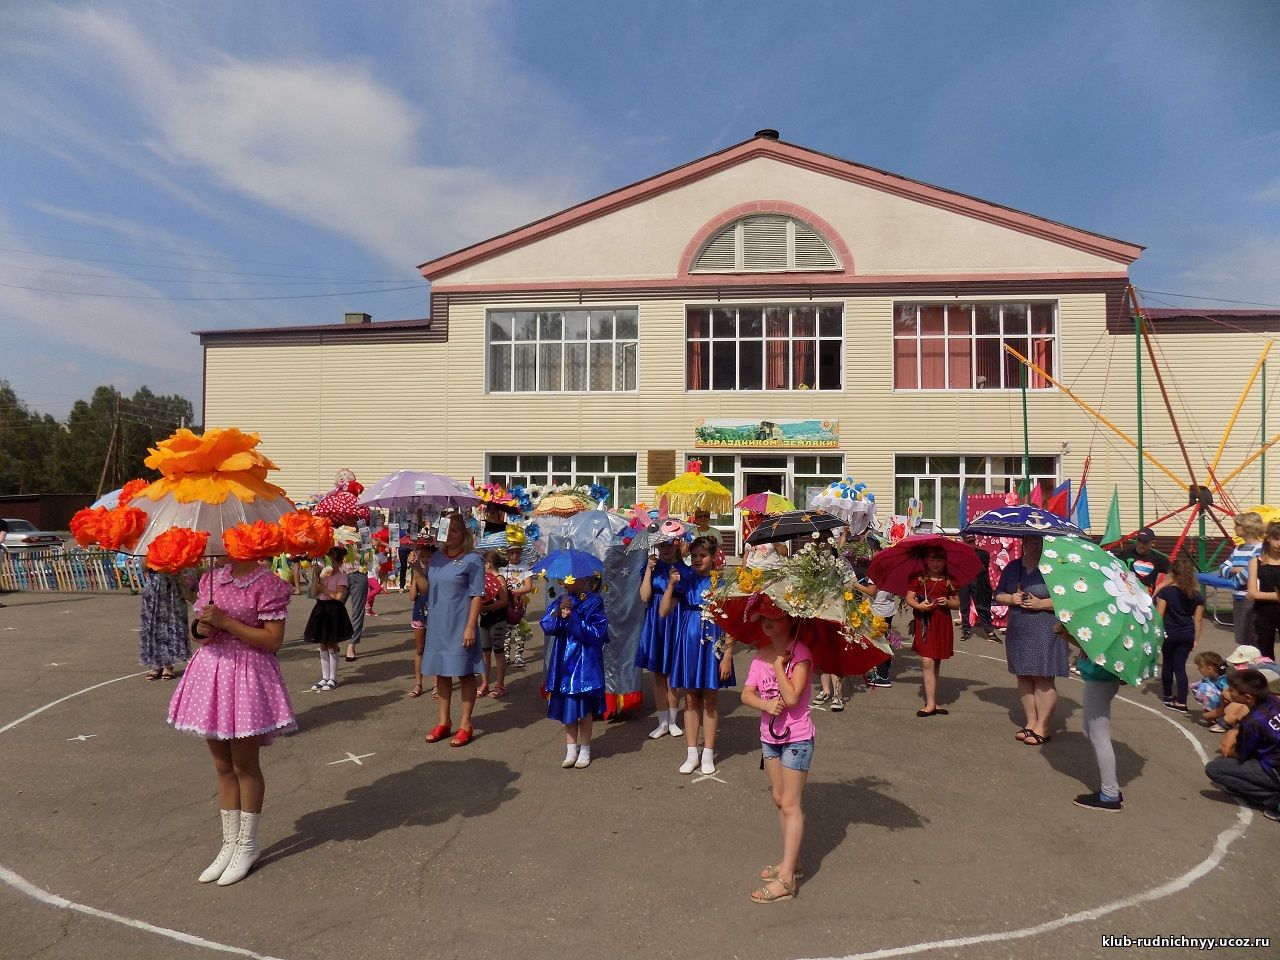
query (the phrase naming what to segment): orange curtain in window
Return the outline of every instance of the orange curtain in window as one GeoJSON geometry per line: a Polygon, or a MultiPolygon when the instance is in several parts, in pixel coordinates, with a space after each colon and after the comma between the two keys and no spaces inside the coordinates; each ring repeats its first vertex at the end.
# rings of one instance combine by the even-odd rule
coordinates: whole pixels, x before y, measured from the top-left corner
{"type": "MultiPolygon", "coordinates": [[[[1032,352],[1029,359],[1048,374],[1053,375],[1053,340],[1044,338],[1037,338],[1032,340],[1032,352]]],[[[1050,383],[1047,378],[1035,370],[1028,368],[1029,377],[1028,384],[1030,388],[1039,389],[1049,388],[1050,383]]]]}
{"type": "Polygon", "coordinates": [[[702,390],[706,388],[702,375],[704,351],[707,345],[707,341],[695,340],[687,340],[687,390],[702,390]]]}
{"type": "Polygon", "coordinates": [[[788,380],[788,369],[787,342],[783,340],[771,340],[766,340],[766,389],[787,389],[789,385],[788,380]]]}
{"type": "Polygon", "coordinates": [[[811,340],[796,340],[794,342],[793,389],[800,389],[802,385],[810,389],[816,389],[816,372],[814,362],[815,342],[811,340]]]}

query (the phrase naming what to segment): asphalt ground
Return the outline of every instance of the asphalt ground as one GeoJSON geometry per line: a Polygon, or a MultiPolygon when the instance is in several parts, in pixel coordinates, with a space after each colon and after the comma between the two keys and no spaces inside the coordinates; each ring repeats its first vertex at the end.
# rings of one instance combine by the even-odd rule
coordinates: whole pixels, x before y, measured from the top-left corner
{"type": "MultiPolygon", "coordinates": [[[[1280,827],[1214,790],[1201,771],[1218,737],[1161,708],[1157,690],[1124,690],[1112,716],[1125,810],[1119,814],[1087,813],[1070,800],[1097,785],[1096,765],[1081,731],[1080,681],[1062,681],[1056,733],[1041,749],[1015,742],[1017,700],[999,645],[970,639],[943,668],[942,693],[951,715],[921,720],[918,660],[900,655],[892,689],[855,692],[844,714],[817,713],[818,747],[804,801],[807,821],[802,860],[808,871],[797,900],[763,907],[748,900],[756,872],[780,854],[777,822],[759,764],[757,717],[728,692],[715,779],[680,776],[683,741],[646,739],[652,717],[598,727],[590,769],[562,771],[563,730],[544,716],[538,643],[531,644],[530,668],[513,674],[508,698],[478,707],[475,742],[462,750],[422,742],[435,717],[432,699],[406,700],[412,673],[406,597],[384,593],[355,664],[340,662],[342,686],[328,695],[303,692],[319,675],[312,648],[291,640],[280,657],[302,730],[263,751],[268,794],[259,836],[267,853],[246,881],[224,889],[194,881],[220,845],[213,777],[205,746],[164,723],[172,684],[136,677],[138,599],[130,596],[6,594],[0,616],[0,797],[0,958],[129,958],[542,958],[783,958],[924,956],[942,958],[1178,957],[1193,949],[1106,948],[1103,936],[1272,937],[1272,947],[1217,948],[1216,955],[1280,957],[1276,904],[1280,827]]],[[[296,597],[285,636],[299,636],[311,603],[296,597]]],[[[1233,645],[1228,632],[1209,627],[1203,643],[1223,653],[1233,645]]]]}

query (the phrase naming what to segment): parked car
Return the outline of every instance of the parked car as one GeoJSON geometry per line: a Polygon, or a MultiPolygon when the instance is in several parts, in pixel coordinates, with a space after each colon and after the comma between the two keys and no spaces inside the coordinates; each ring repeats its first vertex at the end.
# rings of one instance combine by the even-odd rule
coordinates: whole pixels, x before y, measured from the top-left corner
{"type": "Polygon", "coordinates": [[[60,546],[64,539],[60,534],[40,530],[28,520],[5,518],[9,531],[4,537],[4,548],[11,551],[43,549],[50,549],[60,546]]]}

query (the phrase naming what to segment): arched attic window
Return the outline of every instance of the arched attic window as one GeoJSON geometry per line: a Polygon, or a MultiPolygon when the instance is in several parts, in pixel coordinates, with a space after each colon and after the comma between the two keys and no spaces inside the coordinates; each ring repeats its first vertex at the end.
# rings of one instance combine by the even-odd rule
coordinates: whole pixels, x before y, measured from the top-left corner
{"type": "Polygon", "coordinates": [[[830,244],[812,227],[795,218],[774,214],[762,214],[743,217],[717,231],[694,257],[690,267],[692,273],[823,271],[840,270],[841,264],[830,244]]]}

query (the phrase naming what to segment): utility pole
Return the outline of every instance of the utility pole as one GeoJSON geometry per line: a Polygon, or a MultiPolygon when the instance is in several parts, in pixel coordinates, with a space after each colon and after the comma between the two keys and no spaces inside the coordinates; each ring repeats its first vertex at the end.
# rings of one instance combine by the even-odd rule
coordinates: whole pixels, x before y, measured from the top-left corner
{"type": "MultiPolygon", "coordinates": [[[[118,391],[114,391],[115,406],[112,431],[105,457],[96,496],[101,499],[106,480],[108,469],[112,461],[112,457],[116,450],[120,427],[120,399],[118,391]]],[[[119,472],[118,454],[116,460],[116,472],[119,472]]]]}

